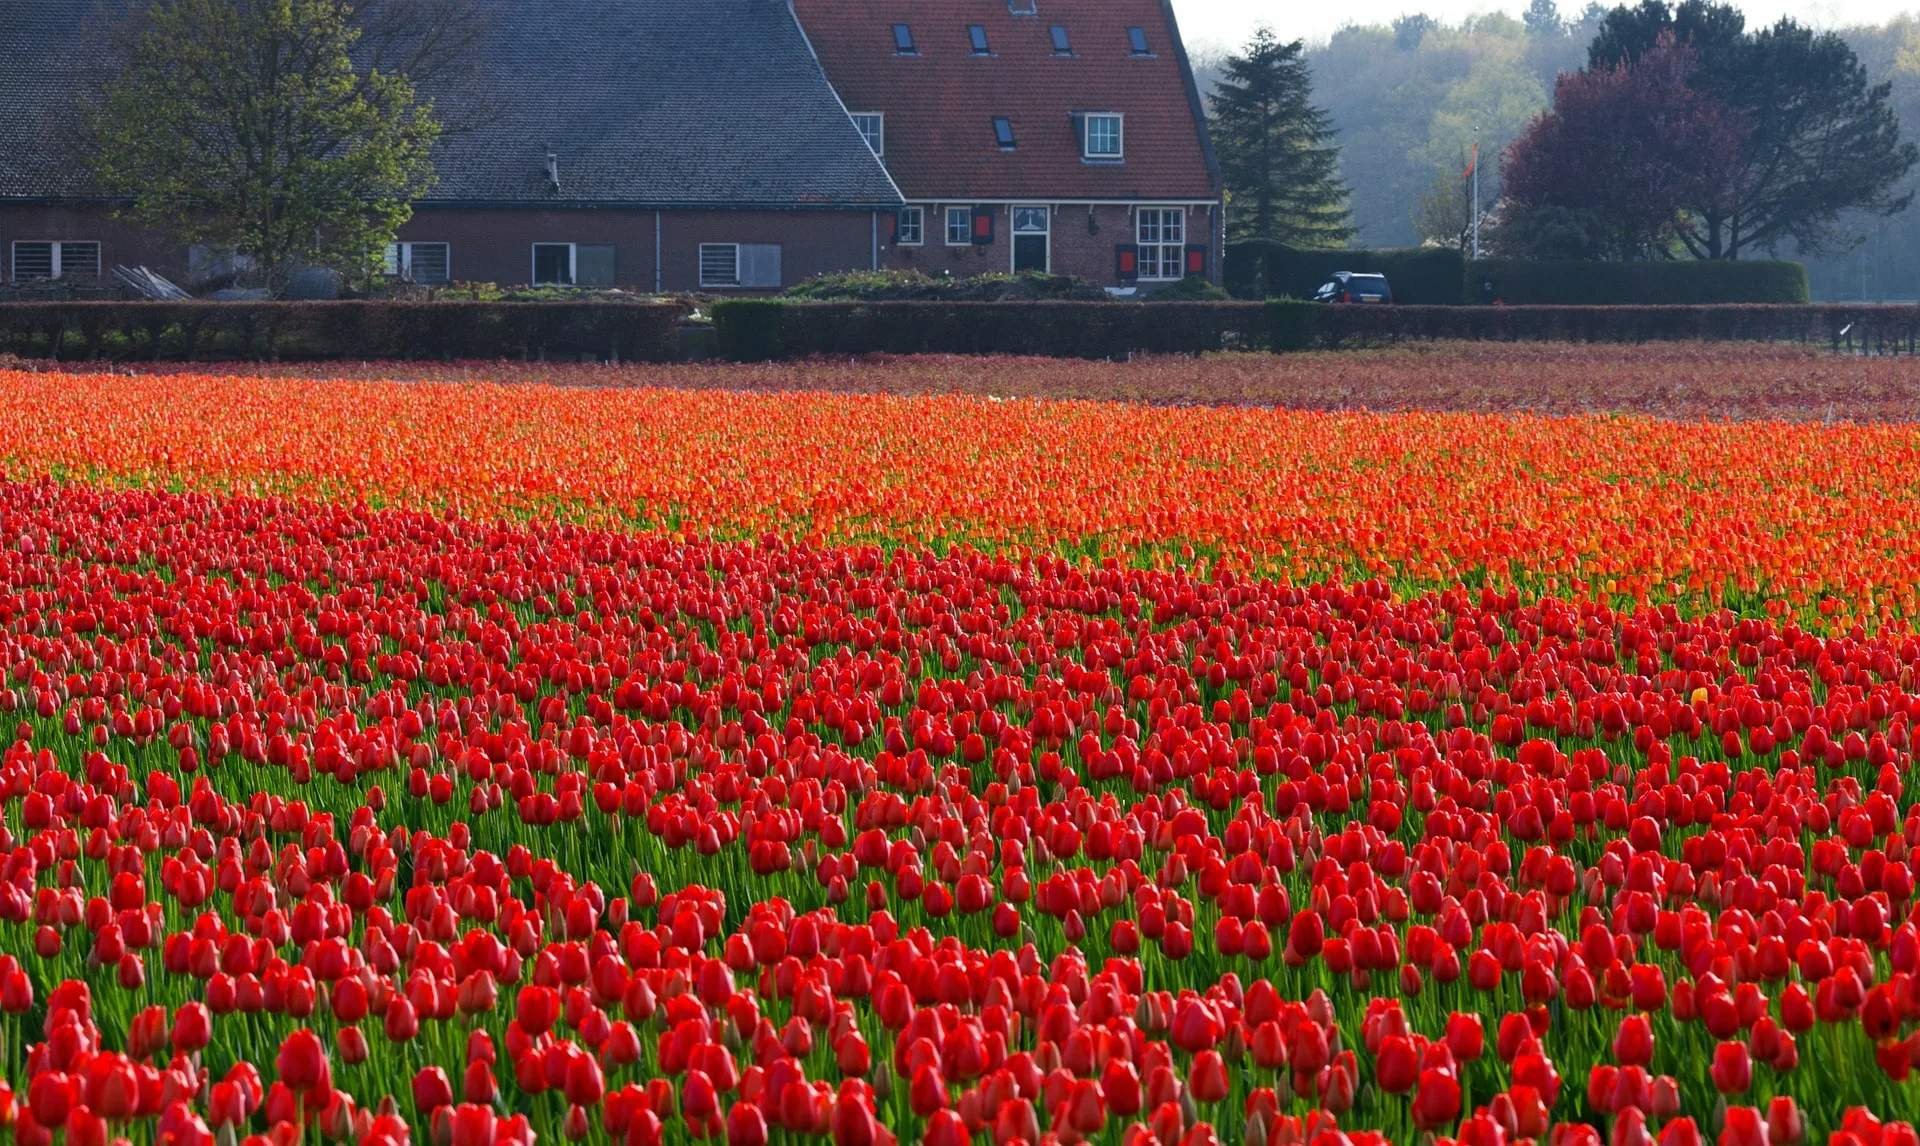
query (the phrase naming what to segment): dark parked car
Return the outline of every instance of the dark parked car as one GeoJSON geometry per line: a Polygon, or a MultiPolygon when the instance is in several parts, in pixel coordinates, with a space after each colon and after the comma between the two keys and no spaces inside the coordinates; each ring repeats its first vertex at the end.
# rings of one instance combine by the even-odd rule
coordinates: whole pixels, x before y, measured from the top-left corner
{"type": "Polygon", "coordinates": [[[1315,302],[1337,303],[1391,304],[1393,300],[1391,288],[1385,276],[1380,274],[1345,272],[1338,272],[1315,293],[1315,302]]]}

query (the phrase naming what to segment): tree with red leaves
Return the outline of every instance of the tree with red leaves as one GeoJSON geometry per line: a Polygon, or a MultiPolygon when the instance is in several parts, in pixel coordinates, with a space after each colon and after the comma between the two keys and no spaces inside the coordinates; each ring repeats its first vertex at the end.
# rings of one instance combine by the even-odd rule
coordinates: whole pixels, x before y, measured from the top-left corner
{"type": "Polygon", "coordinates": [[[1553,109],[1540,115],[1508,149],[1504,168],[1507,191],[1499,240],[1509,253],[1621,259],[1661,257],[1670,253],[1684,212],[1731,197],[1745,129],[1739,116],[1689,83],[1696,61],[1693,49],[1669,36],[1635,61],[1563,75],[1556,86],[1553,109]]]}

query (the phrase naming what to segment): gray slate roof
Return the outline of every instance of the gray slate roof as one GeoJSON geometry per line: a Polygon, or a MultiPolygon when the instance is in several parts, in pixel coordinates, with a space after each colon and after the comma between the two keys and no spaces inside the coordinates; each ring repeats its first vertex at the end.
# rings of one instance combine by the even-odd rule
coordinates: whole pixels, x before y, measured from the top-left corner
{"type": "MultiPolygon", "coordinates": [[[[507,0],[498,5],[484,51],[490,86],[478,127],[444,138],[435,155],[439,181],[425,203],[515,206],[603,206],[785,209],[804,206],[881,207],[900,203],[899,192],[845,113],[784,0],[507,0]],[[545,167],[549,150],[557,155],[561,189],[553,190],[545,167]]],[[[88,198],[94,193],[83,164],[73,159],[72,109],[92,83],[86,39],[120,0],[0,0],[0,198],[88,198]]],[[[467,98],[460,90],[439,92],[425,90],[455,120],[463,109],[446,105],[467,98]]]]}

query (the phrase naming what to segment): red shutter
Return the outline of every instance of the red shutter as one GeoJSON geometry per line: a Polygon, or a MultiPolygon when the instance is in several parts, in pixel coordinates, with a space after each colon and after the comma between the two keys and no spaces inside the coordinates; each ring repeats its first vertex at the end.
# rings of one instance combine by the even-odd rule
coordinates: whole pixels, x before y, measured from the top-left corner
{"type": "Polygon", "coordinates": [[[1186,249],[1186,258],[1185,273],[1189,276],[1205,276],[1208,272],[1208,254],[1209,248],[1205,245],[1188,245],[1186,249]]]}
{"type": "Polygon", "coordinates": [[[1139,277],[1138,248],[1133,244],[1121,244],[1116,247],[1116,275],[1120,282],[1127,283],[1137,282],[1139,277]]]}
{"type": "Polygon", "coordinates": [[[972,238],[974,245],[990,245],[994,242],[995,216],[994,208],[988,207],[976,207],[973,212],[972,225],[972,238]]]}

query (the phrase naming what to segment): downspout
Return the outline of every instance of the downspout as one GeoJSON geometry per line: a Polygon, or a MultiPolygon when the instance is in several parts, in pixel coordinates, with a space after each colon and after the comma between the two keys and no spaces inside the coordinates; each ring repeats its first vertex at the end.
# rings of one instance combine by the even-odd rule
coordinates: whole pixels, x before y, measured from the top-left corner
{"type": "Polygon", "coordinates": [[[663,286],[662,220],[662,213],[657,208],[654,213],[655,217],[654,254],[654,291],[655,295],[664,293],[663,286]]]}
{"type": "Polygon", "coordinates": [[[880,264],[879,213],[875,212],[870,215],[870,220],[872,236],[871,241],[870,271],[879,271],[880,264]]]}

